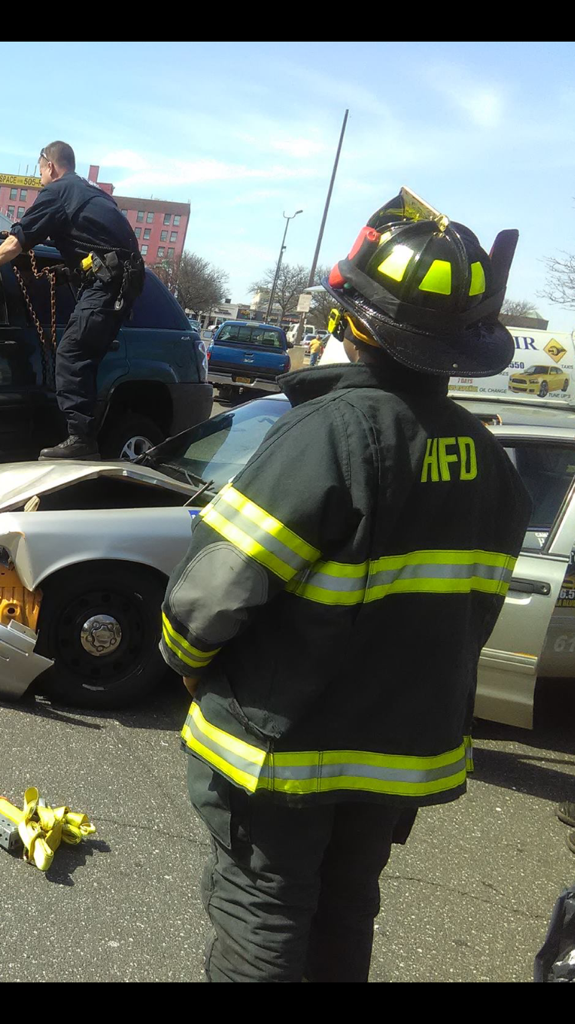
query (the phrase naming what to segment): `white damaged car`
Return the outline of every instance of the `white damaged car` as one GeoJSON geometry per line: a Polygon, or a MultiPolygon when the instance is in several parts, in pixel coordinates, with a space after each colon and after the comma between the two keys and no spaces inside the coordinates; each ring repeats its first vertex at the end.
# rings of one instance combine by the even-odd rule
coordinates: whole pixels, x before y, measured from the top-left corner
{"type": "MultiPolygon", "coordinates": [[[[75,706],[110,708],[131,703],[161,683],[166,671],[159,652],[160,610],[168,575],[188,549],[192,516],[246,463],[277,419],[291,407],[284,395],[273,395],[229,410],[171,439],[142,456],[137,463],[25,463],[0,466],[0,697],[14,700],[31,685],[75,706]]],[[[515,463],[532,497],[534,510],[502,614],[481,658],[476,711],[479,717],[531,728],[536,679],[575,675],[575,413],[515,405],[497,408],[461,402],[483,418],[515,463]]]]}

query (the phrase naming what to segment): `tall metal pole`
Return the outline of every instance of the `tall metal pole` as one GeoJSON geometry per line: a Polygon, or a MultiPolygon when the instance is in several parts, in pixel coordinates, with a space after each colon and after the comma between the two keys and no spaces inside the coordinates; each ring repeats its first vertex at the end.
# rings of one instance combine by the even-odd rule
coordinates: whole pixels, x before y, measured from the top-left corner
{"type": "MultiPolygon", "coordinates": [[[[349,113],[349,109],[346,109],[344,117],[330,182],[316,246],[308,281],[308,288],[313,285],[316,270],[329,208],[340,156],[349,113]]],[[[300,344],[306,314],[302,312],[296,336],[295,344],[300,344]]]]}
{"type": "Polygon", "coordinates": [[[286,224],[279,255],[273,282],[269,298],[266,314],[266,322],[269,322],[272,307],[282,262],[286,238],[290,220],[295,218],[303,210],[298,210],[295,214],[290,217],[286,217],[284,210],[283,216],[286,220],[286,224]]]}

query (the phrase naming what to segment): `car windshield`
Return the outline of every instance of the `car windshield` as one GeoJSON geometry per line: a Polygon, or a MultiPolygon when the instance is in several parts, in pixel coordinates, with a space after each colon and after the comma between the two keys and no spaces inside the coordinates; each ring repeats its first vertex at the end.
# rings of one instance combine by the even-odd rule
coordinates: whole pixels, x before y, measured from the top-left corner
{"type": "Polygon", "coordinates": [[[206,501],[240,471],[263,441],[267,433],[279,417],[291,408],[286,399],[259,399],[218,415],[168,440],[145,455],[141,461],[192,485],[198,489],[207,484],[206,501]]]}
{"type": "Polygon", "coordinates": [[[526,374],[535,374],[546,373],[549,367],[538,365],[540,366],[532,366],[523,371],[526,374]]]}

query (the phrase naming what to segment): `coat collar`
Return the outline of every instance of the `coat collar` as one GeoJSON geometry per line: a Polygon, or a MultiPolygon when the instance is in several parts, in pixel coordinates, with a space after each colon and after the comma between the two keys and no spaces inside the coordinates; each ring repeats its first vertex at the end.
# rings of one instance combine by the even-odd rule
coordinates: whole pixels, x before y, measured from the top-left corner
{"type": "Polygon", "coordinates": [[[278,382],[291,403],[295,406],[337,390],[368,388],[397,393],[407,393],[411,395],[445,397],[449,386],[447,378],[414,372],[386,361],[381,367],[362,363],[332,364],[292,372],[279,376],[278,382]]]}

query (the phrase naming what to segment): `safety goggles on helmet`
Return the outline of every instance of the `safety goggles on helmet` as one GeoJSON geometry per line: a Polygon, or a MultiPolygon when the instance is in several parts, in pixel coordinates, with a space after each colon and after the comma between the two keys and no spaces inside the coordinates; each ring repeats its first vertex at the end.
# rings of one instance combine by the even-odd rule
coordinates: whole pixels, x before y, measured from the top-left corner
{"type": "Polygon", "coordinates": [[[323,285],[345,311],[352,315],[356,329],[364,328],[368,336],[395,358],[411,368],[438,374],[485,376],[500,372],[512,359],[514,350],[511,336],[497,320],[518,236],[517,231],[503,231],[497,237],[490,255],[482,249],[476,236],[463,225],[452,222],[409,190],[403,187],[399,195],[377,211],[361,231],[347,258],[337,263],[323,285]]]}

